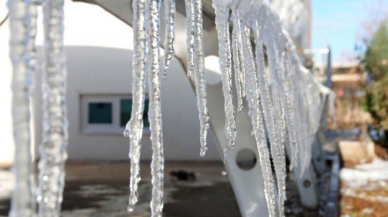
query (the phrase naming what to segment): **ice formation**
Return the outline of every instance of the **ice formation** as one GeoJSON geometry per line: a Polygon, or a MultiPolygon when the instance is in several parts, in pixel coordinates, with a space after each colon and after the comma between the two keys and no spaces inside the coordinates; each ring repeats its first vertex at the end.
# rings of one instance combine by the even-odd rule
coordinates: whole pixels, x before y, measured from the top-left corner
{"type": "Polygon", "coordinates": [[[145,97],[145,88],[147,68],[146,58],[147,56],[147,49],[148,43],[147,43],[146,20],[146,0],[135,0],[132,5],[134,16],[133,24],[134,36],[134,46],[133,59],[132,88],[132,104],[131,119],[127,124],[123,135],[130,138],[130,146],[129,157],[131,161],[130,193],[128,208],[128,211],[133,211],[134,207],[138,200],[138,191],[137,193],[138,184],[141,179],[139,172],[140,172],[140,167],[139,163],[140,159],[141,140],[143,132],[143,113],[145,97]]]}
{"type": "Polygon", "coordinates": [[[225,132],[229,142],[224,151],[224,163],[225,161],[227,151],[234,148],[236,136],[235,109],[233,105],[232,84],[232,61],[230,41],[229,19],[230,3],[227,1],[213,1],[213,7],[215,8],[216,18],[216,26],[218,33],[218,38],[220,62],[220,67],[222,74],[222,86],[224,98],[224,105],[226,120],[225,128],[225,132]]]}
{"type": "Polygon", "coordinates": [[[176,11],[175,6],[175,0],[164,0],[165,10],[166,31],[165,32],[165,46],[164,44],[165,51],[164,72],[163,77],[166,78],[166,71],[168,68],[171,60],[174,55],[174,49],[173,45],[175,37],[175,15],[176,11]]]}
{"type": "Polygon", "coordinates": [[[31,154],[30,109],[30,92],[29,88],[36,64],[35,40],[36,32],[36,24],[37,14],[36,1],[11,0],[8,3],[9,10],[10,30],[11,35],[10,40],[10,56],[13,68],[12,87],[13,94],[12,101],[13,130],[16,147],[15,156],[15,164],[13,170],[15,181],[14,190],[12,196],[9,216],[13,217],[22,216],[34,216],[35,204],[35,187],[34,183],[32,158],[31,154]]]}
{"type": "Polygon", "coordinates": [[[39,149],[40,158],[39,167],[39,181],[37,198],[35,194],[35,185],[30,143],[30,99],[29,88],[31,84],[31,78],[36,66],[36,48],[35,43],[37,15],[37,7],[40,1],[29,1],[9,0],[11,35],[10,39],[11,49],[11,57],[13,65],[13,116],[16,151],[15,171],[16,183],[10,212],[10,216],[36,216],[36,200],[39,205],[38,216],[59,216],[64,185],[64,163],[67,157],[66,149],[67,143],[67,124],[65,103],[66,77],[65,56],[63,42],[63,0],[51,0],[43,3],[44,19],[44,66],[42,91],[43,95],[43,139],[39,149]]]}
{"type": "MultiPolygon", "coordinates": [[[[225,114],[225,133],[229,141],[223,154],[234,147],[237,134],[235,119],[235,110],[241,111],[244,97],[246,101],[253,128],[252,134],[255,138],[265,185],[264,190],[270,216],[284,216],[286,165],[285,146],[289,146],[291,151],[291,167],[299,166],[303,172],[311,162],[311,145],[320,123],[320,115],[324,108],[324,101],[321,95],[320,84],[316,82],[309,71],[303,67],[291,39],[282,28],[279,17],[266,0],[213,0],[213,7],[216,13],[216,27],[218,34],[219,51],[225,114]],[[233,77],[236,90],[237,106],[233,105],[233,77]],[[271,158],[274,164],[275,173],[272,172],[271,158]]],[[[130,145],[129,157],[131,162],[130,191],[128,211],[132,211],[138,199],[138,184],[140,180],[140,154],[142,134],[146,81],[148,81],[149,115],[153,155],[151,164],[152,184],[151,216],[157,217],[162,215],[163,205],[164,166],[161,100],[161,83],[174,54],[175,0],[165,0],[166,37],[164,42],[165,54],[161,55],[160,28],[160,0],[133,0],[133,12],[134,52],[133,56],[132,89],[133,98],[131,120],[127,123],[124,135],[129,137],[130,145]]],[[[39,216],[59,216],[64,184],[64,163],[67,157],[66,151],[67,141],[67,123],[65,105],[65,85],[66,73],[63,42],[63,0],[47,0],[44,4],[45,44],[44,49],[45,60],[43,82],[44,119],[43,130],[43,139],[40,149],[38,202],[39,206],[39,216]]],[[[31,216],[35,215],[33,174],[30,155],[29,108],[30,104],[28,88],[35,64],[36,1],[10,0],[11,50],[11,57],[13,65],[13,103],[14,135],[17,149],[15,169],[16,185],[12,200],[11,216],[31,216]]],[[[200,121],[200,155],[204,156],[207,149],[206,140],[209,123],[206,96],[206,86],[204,70],[204,58],[202,16],[202,0],[185,0],[187,21],[187,73],[194,80],[200,121]]]]}
{"type": "Polygon", "coordinates": [[[43,130],[42,141],[39,147],[39,153],[40,157],[39,166],[39,184],[37,200],[39,204],[39,216],[59,216],[62,200],[62,194],[64,187],[64,176],[65,178],[64,166],[67,156],[66,147],[67,149],[68,135],[67,129],[68,123],[66,113],[66,74],[65,55],[63,42],[64,32],[64,11],[63,13],[64,0],[50,0],[43,3],[44,39],[44,68],[42,78],[43,116],[43,130]]]}
{"type": "Polygon", "coordinates": [[[206,94],[206,84],[204,70],[204,60],[203,49],[204,51],[203,42],[203,35],[202,22],[203,24],[202,15],[202,0],[194,0],[194,15],[195,19],[194,26],[192,26],[194,33],[194,73],[196,94],[197,102],[197,106],[199,111],[200,129],[200,145],[201,143],[200,155],[203,156],[206,154],[207,148],[206,140],[207,138],[207,131],[209,127],[209,121],[207,105],[206,94]]]}

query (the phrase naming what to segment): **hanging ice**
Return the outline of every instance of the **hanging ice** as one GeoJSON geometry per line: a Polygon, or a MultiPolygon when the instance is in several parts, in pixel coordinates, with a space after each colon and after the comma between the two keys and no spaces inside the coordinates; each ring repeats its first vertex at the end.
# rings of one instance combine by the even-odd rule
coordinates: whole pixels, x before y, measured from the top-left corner
{"type": "Polygon", "coordinates": [[[43,9],[44,13],[44,46],[45,64],[44,66],[42,91],[43,97],[43,140],[39,148],[40,157],[39,168],[39,187],[38,192],[39,216],[59,216],[62,200],[62,194],[64,187],[64,176],[65,178],[64,166],[67,156],[66,148],[67,146],[68,134],[67,130],[68,126],[66,115],[66,103],[65,99],[66,87],[66,78],[65,55],[63,41],[63,22],[64,14],[63,12],[64,0],[51,0],[45,2],[43,9]]]}
{"type": "MultiPolygon", "coordinates": [[[[232,71],[234,75],[237,97],[237,111],[241,110],[244,96],[247,102],[253,128],[252,134],[255,138],[264,180],[264,191],[270,216],[284,215],[286,165],[285,160],[285,145],[290,145],[292,166],[300,166],[303,174],[311,160],[311,145],[319,127],[321,114],[324,108],[325,99],[321,95],[320,85],[315,81],[307,69],[303,68],[292,42],[282,29],[278,15],[270,8],[267,1],[257,0],[213,0],[213,6],[216,11],[216,24],[217,28],[225,114],[225,132],[229,141],[224,153],[234,146],[236,135],[235,113],[232,92],[233,87],[232,71]],[[275,176],[272,172],[271,156],[274,162],[275,176]],[[251,40],[253,32],[255,46],[253,50],[251,40]],[[275,182],[279,194],[275,195],[275,182]],[[233,24],[233,28],[230,32],[230,20],[233,24]],[[270,148],[266,144],[269,136],[270,148]]],[[[131,120],[127,123],[124,135],[129,137],[130,143],[129,155],[131,163],[130,192],[128,210],[132,211],[138,199],[138,184],[140,180],[140,168],[139,164],[143,124],[146,78],[149,86],[149,116],[153,154],[151,166],[152,180],[152,190],[151,211],[153,217],[161,217],[163,208],[163,187],[164,167],[161,98],[161,82],[174,54],[175,0],[165,0],[166,40],[164,41],[165,53],[161,56],[160,39],[160,0],[133,0],[134,44],[132,83],[132,107],[131,120]]],[[[44,123],[43,130],[43,139],[40,149],[38,202],[40,216],[59,216],[64,184],[64,163],[67,157],[66,151],[67,141],[67,125],[65,105],[65,94],[66,74],[63,43],[63,0],[49,0],[44,4],[45,42],[45,68],[43,78],[44,123]]],[[[11,0],[9,3],[11,32],[11,55],[13,66],[13,105],[14,135],[17,149],[15,166],[16,190],[13,195],[10,216],[33,216],[35,209],[33,199],[34,193],[29,141],[29,97],[28,90],[30,77],[35,65],[34,40],[36,32],[36,1],[11,0]]],[[[202,18],[202,0],[185,0],[187,20],[188,76],[194,75],[195,86],[200,123],[201,156],[205,155],[208,124],[208,116],[204,70],[204,58],[202,18]]]]}
{"type": "Polygon", "coordinates": [[[233,21],[232,42],[233,63],[234,75],[235,83],[237,95],[237,110],[241,112],[243,105],[243,96],[245,96],[243,76],[244,75],[242,62],[240,56],[240,49],[239,51],[240,46],[239,43],[241,42],[240,37],[240,21],[237,14],[236,9],[238,2],[234,2],[231,7],[232,12],[231,17],[232,23],[233,21]]]}
{"type": "Polygon", "coordinates": [[[130,191],[128,211],[133,211],[134,207],[138,200],[138,184],[141,179],[140,174],[140,163],[139,165],[140,158],[141,140],[143,132],[143,114],[145,95],[146,63],[147,38],[146,27],[146,16],[145,0],[133,0],[132,5],[134,15],[133,19],[134,43],[133,63],[132,82],[132,103],[131,120],[127,123],[124,135],[130,138],[130,146],[129,157],[131,161],[130,191]]]}
{"type": "Polygon", "coordinates": [[[209,127],[209,120],[207,107],[206,90],[206,84],[204,70],[203,40],[202,31],[202,22],[203,24],[202,15],[202,0],[194,0],[194,14],[195,20],[193,28],[194,28],[194,60],[195,66],[194,70],[197,105],[199,111],[200,129],[200,141],[201,145],[200,154],[201,156],[205,156],[207,149],[207,141],[206,143],[207,135],[207,131],[209,127]]]}
{"type": "Polygon", "coordinates": [[[147,67],[148,75],[149,97],[150,102],[149,105],[149,117],[151,134],[152,148],[153,152],[151,165],[152,181],[153,188],[152,189],[151,212],[151,217],[158,217],[162,215],[163,203],[163,190],[164,166],[163,145],[162,122],[161,103],[160,98],[161,96],[160,87],[163,69],[161,68],[160,61],[160,31],[159,27],[160,23],[160,0],[147,0],[146,9],[148,13],[147,16],[148,48],[148,69],[147,67]]]}
{"type": "Polygon", "coordinates": [[[256,67],[254,63],[252,49],[249,38],[250,37],[250,33],[249,29],[245,28],[241,33],[242,49],[241,51],[245,57],[244,60],[244,64],[246,67],[245,81],[246,99],[248,104],[249,110],[249,115],[251,116],[251,120],[253,128],[253,132],[252,132],[255,137],[258,149],[260,160],[260,164],[262,168],[263,175],[265,187],[265,195],[267,202],[268,211],[270,216],[276,216],[275,211],[275,205],[274,180],[273,178],[269,152],[267,145],[264,127],[261,104],[262,105],[266,102],[262,102],[262,97],[259,96],[259,92],[257,84],[257,79],[255,74],[256,70],[256,67]]]}
{"type": "Polygon", "coordinates": [[[185,4],[187,23],[187,49],[188,47],[187,54],[187,73],[190,78],[193,73],[194,73],[194,36],[195,32],[194,28],[195,24],[194,2],[194,0],[185,0],[185,4]]]}
{"type": "Polygon", "coordinates": [[[246,92],[244,83],[245,81],[245,75],[244,56],[242,51],[241,28],[241,22],[238,8],[240,8],[239,5],[240,1],[235,1],[232,6],[232,16],[231,16],[233,24],[233,31],[232,35],[233,35],[232,41],[233,45],[232,47],[233,51],[233,58],[235,71],[234,71],[236,79],[236,88],[239,96],[240,91],[241,95],[238,100],[238,110],[240,111],[242,108],[242,97],[246,97],[246,92]],[[237,84],[238,82],[239,84],[238,86],[237,84]],[[238,89],[240,88],[241,90],[238,89]]]}
{"type": "Polygon", "coordinates": [[[165,42],[164,46],[165,50],[164,59],[164,68],[163,77],[166,78],[166,72],[169,66],[171,60],[174,55],[174,49],[173,45],[175,37],[175,15],[176,11],[175,6],[175,0],[164,0],[165,10],[166,31],[165,38],[165,42]]]}
{"type": "Polygon", "coordinates": [[[10,57],[12,61],[13,72],[12,81],[12,91],[13,93],[12,102],[13,129],[15,145],[15,163],[13,169],[15,180],[14,189],[11,200],[11,206],[9,214],[10,217],[25,216],[35,216],[35,209],[36,205],[35,198],[34,166],[32,163],[33,160],[31,154],[32,149],[31,144],[30,119],[30,92],[31,77],[34,73],[36,65],[36,53],[35,49],[36,23],[37,16],[36,1],[10,0],[8,3],[9,10],[10,30],[10,57]]]}
{"type": "Polygon", "coordinates": [[[226,155],[227,151],[234,148],[236,137],[236,132],[235,113],[233,104],[232,87],[232,66],[229,29],[229,18],[230,2],[223,0],[219,1],[215,0],[213,2],[213,8],[215,9],[216,17],[216,26],[218,33],[218,37],[220,62],[220,66],[222,74],[222,86],[224,97],[224,106],[226,119],[225,128],[225,132],[229,142],[224,151],[224,163],[226,159],[226,155]]]}

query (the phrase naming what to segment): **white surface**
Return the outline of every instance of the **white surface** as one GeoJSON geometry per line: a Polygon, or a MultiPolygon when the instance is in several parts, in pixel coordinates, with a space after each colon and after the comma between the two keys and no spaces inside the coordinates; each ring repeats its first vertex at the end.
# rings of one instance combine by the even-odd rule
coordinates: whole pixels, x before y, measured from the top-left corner
{"type": "Polygon", "coordinates": [[[384,161],[380,159],[376,159],[371,163],[358,165],[353,169],[345,168],[341,169],[340,174],[340,179],[348,185],[355,186],[360,186],[365,184],[371,181],[388,181],[388,161],[384,161]]]}
{"type": "MultiPolygon", "coordinates": [[[[12,130],[11,109],[11,75],[11,62],[9,58],[9,25],[9,21],[6,21],[0,28],[0,121],[0,136],[1,140],[0,147],[0,165],[8,165],[12,163],[14,157],[13,155],[14,151],[12,130]]],[[[6,0],[0,0],[0,19],[3,19],[8,11],[6,5],[6,0]]]]}

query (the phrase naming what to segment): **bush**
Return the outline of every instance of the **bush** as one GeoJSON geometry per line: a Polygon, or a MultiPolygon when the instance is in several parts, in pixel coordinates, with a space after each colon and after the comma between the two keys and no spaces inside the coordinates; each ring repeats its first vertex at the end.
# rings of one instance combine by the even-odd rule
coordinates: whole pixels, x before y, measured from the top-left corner
{"type": "Polygon", "coordinates": [[[370,41],[364,56],[364,68],[367,73],[369,78],[365,84],[365,95],[363,101],[363,108],[368,112],[369,112],[374,120],[373,127],[377,130],[383,130],[387,136],[388,134],[388,33],[387,22],[383,21],[379,26],[370,41]]]}

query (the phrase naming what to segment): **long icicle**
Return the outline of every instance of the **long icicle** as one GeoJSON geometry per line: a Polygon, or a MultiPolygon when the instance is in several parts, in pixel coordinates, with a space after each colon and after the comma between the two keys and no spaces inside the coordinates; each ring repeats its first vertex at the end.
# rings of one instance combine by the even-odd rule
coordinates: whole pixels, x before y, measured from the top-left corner
{"type": "Polygon", "coordinates": [[[241,38],[244,30],[242,29],[242,25],[243,26],[241,21],[239,12],[234,8],[232,8],[232,15],[233,27],[236,31],[237,43],[237,50],[239,51],[238,54],[240,55],[241,69],[241,73],[239,76],[239,77],[241,84],[241,89],[242,97],[245,97],[246,95],[246,91],[245,89],[246,85],[244,84],[246,79],[245,78],[246,71],[247,66],[245,66],[245,58],[243,52],[243,43],[242,38],[241,38]]]}
{"type": "Polygon", "coordinates": [[[175,0],[164,0],[165,10],[165,19],[166,27],[165,42],[164,46],[165,50],[164,59],[164,68],[163,77],[166,78],[167,76],[167,72],[166,72],[174,55],[174,47],[173,45],[175,37],[175,15],[176,11],[175,0]]]}
{"type": "Polygon", "coordinates": [[[218,34],[219,55],[220,59],[219,58],[221,72],[222,82],[222,86],[224,98],[224,107],[226,119],[225,124],[225,130],[226,136],[229,141],[228,145],[224,149],[224,164],[226,160],[226,155],[229,150],[234,148],[236,137],[236,132],[235,113],[233,104],[232,85],[232,65],[231,56],[229,28],[229,12],[230,8],[225,6],[221,5],[219,1],[213,0],[213,8],[215,9],[216,17],[216,26],[218,34]]]}
{"type": "Polygon", "coordinates": [[[195,0],[185,0],[186,17],[187,21],[187,37],[186,41],[187,45],[187,60],[188,64],[187,69],[187,74],[190,78],[194,71],[194,37],[195,33],[194,29],[195,23],[194,2],[193,1],[195,0]]]}
{"type": "Polygon", "coordinates": [[[299,144],[297,129],[296,131],[295,116],[293,96],[293,92],[291,92],[288,77],[290,68],[289,64],[288,53],[287,49],[283,54],[282,71],[281,76],[282,92],[285,94],[282,94],[283,102],[285,105],[285,110],[286,114],[285,115],[287,128],[291,150],[291,162],[290,169],[292,170],[293,168],[298,166],[298,159],[297,159],[299,151],[298,142],[299,144]]]}
{"type": "Polygon", "coordinates": [[[277,167],[275,164],[275,167],[277,174],[278,185],[279,195],[278,197],[279,201],[279,210],[280,216],[284,216],[284,202],[286,198],[285,190],[286,190],[285,180],[286,178],[286,163],[284,143],[285,143],[285,131],[284,114],[284,110],[282,107],[281,102],[278,98],[281,93],[279,89],[280,85],[278,79],[278,74],[280,73],[278,57],[278,50],[274,41],[270,40],[271,41],[267,46],[268,61],[271,74],[272,94],[270,95],[272,100],[273,119],[274,123],[277,142],[277,151],[279,159],[277,167]]]}
{"type": "Polygon", "coordinates": [[[298,121],[298,129],[301,129],[301,132],[299,132],[301,140],[300,147],[299,145],[299,150],[304,150],[299,152],[300,165],[301,171],[300,176],[302,176],[307,168],[308,166],[306,163],[305,158],[308,153],[307,152],[307,146],[311,145],[309,143],[308,145],[309,126],[308,128],[307,104],[305,96],[306,95],[305,90],[305,88],[301,88],[301,87],[305,87],[304,78],[303,72],[301,70],[299,65],[298,63],[295,67],[294,79],[295,83],[294,86],[294,90],[297,94],[296,105],[296,109],[298,117],[297,119],[298,121]]]}
{"type": "Polygon", "coordinates": [[[199,111],[200,127],[200,141],[201,145],[200,154],[202,157],[205,156],[207,149],[206,138],[207,140],[207,131],[209,127],[209,121],[207,105],[206,92],[206,84],[204,71],[203,36],[202,32],[203,30],[202,25],[203,21],[202,16],[202,0],[195,0],[194,5],[195,21],[194,30],[195,34],[194,39],[195,68],[194,72],[195,76],[195,86],[196,90],[197,106],[199,111]]]}
{"type": "Polygon", "coordinates": [[[124,135],[130,139],[130,148],[129,157],[131,161],[130,191],[129,203],[127,209],[129,212],[133,212],[134,206],[138,200],[138,184],[141,180],[140,173],[140,156],[141,142],[143,131],[143,115],[145,95],[146,64],[147,35],[146,31],[145,0],[134,0],[132,3],[133,12],[134,14],[133,18],[134,46],[132,65],[133,70],[132,75],[132,103],[131,120],[127,123],[124,135]]]}
{"type": "MultiPolygon", "coordinates": [[[[292,108],[294,112],[294,120],[295,128],[298,129],[302,129],[296,134],[298,143],[297,144],[298,152],[297,156],[295,156],[299,167],[303,170],[303,165],[300,159],[302,159],[304,152],[301,150],[304,150],[304,132],[300,132],[304,130],[304,128],[302,128],[302,123],[300,113],[303,112],[303,105],[304,104],[299,101],[301,92],[300,92],[302,88],[300,88],[298,79],[296,74],[297,74],[299,70],[299,66],[293,58],[292,53],[291,51],[287,56],[288,56],[290,67],[288,74],[287,79],[294,82],[288,82],[288,86],[291,93],[290,95],[292,100],[293,104],[292,108]]],[[[303,174],[302,172],[301,175],[303,174]]]]}
{"type": "Polygon", "coordinates": [[[149,38],[148,47],[149,54],[148,75],[149,97],[150,102],[149,105],[149,115],[151,135],[152,149],[153,150],[151,166],[152,180],[152,199],[150,204],[151,208],[151,217],[161,217],[163,208],[164,168],[163,143],[162,121],[161,102],[161,81],[163,70],[160,63],[160,32],[159,28],[160,22],[160,0],[147,0],[147,10],[148,14],[147,18],[148,24],[148,40],[149,38]]]}
{"type": "Polygon", "coordinates": [[[31,120],[30,115],[30,94],[29,89],[31,82],[31,77],[35,70],[36,64],[36,52],[35,48],[36,26],[37,12],[36,5],[36,1],[11,0],[8,2],[10,25],[10,57],[12,61],[13,72],[12,83],[12,93],[13,91],[12,104],[13,130],[15,145],[15,161],[13,169],[13,173],[15,178],[15,183],[11,201],[9,216],[12,217],[24,216],[28,217],[35,216],[35,209],[36,205],[35,200],[34,168],[32,156],[30,122],[31,120]]]}
{"type": "Polygon", "coordinates": [[[246,68],[245,80],[246,98],[248,104],[249,110],[248,114],[251,116],[251,120],[253,128],[253,134],[255,137],[258,149],[260,160],[260,164],[262,169],[264,181],[265,192],[265,196],[267,201],[267,205],[269,213],[269,216],[274,217],[276,216],[276,207],[274,187],[274,180],[270,160],[270,156],[267,144],[265,133],[264,126],[261,109],[261,105],[265,103],[260,100],[259,91],[257,84],[257,78],[255,74],[256,70],[252,49],[251,45],[250,47],[249,31],[243,24],[242,26],[244,30],[241,34],[241,38],[243,41],[242,48],[243,46],[242,52],[245,57],[244,59],[246,68]]]}
{"type": "Polygon", "coordinates": [[[65,56],[63,41],[63,26],[64,11],[63,13],[64,0],[51,0],[44,3],[44,28],[45,36],[44,40],[45,62],[42,90],[43,94],[43,112],[44,116],[43,127],[43,140],[40,146],[39,179],[39,193],[38,197],[39,207],[39,216],[45,217],[50,216],[54,217],[59,216],[61,207],[65,173],[64,170],[64,165],[67,158],[67,152],[66,152],[68,137],[68,123],[66,115],[66,79],[65,56]]]}
{"type": "Polygon", "coordinates": [[[240,52],[238,42],[239,44],[238,37],[239,37],[238,26],[236,19],[236,14],[235,9],[232,8],[232,18],[231,18],[234,24],[233,26],[232,35],[232,48],[233,60],[234,74],[235,84],[237,95],[237,111],[239,112],[242,110],[243,106],[243,95],[242,91],[243,87],[241,63],[240,58],[240,52]]]}
{"type": "Polygon", "coordinates": [[[257,25],[254,34],[255,34],[256,42],[256,54],[258,59],[257,64],[258,69],[257,71],[258,83],[260,91],[260,95],[263,101],[262,104],[264,117],[267,130],[271,146],[271,153],[275,168],[276,175],[279,194],[279,200],[278,202],[280,210],[280,213],[282,213],[283,195],[285,195],[284,189],[285,183],[284,179],[286,171],[285,170],[285,165],[283,169],[282,157],[281,152],[285,152],[281,147],[279,139],[276,134],[277,130],[276,130],[274,113],[273,112],[273,103],[271,100],[267,75],[264,68],[264,64],[263,43],[259,38],[259,28],[257,25]]]}

